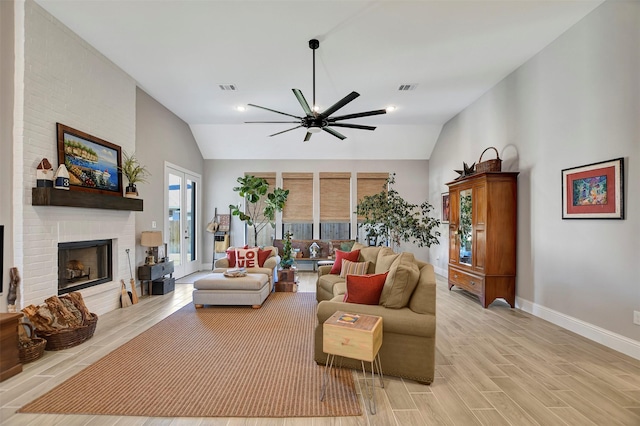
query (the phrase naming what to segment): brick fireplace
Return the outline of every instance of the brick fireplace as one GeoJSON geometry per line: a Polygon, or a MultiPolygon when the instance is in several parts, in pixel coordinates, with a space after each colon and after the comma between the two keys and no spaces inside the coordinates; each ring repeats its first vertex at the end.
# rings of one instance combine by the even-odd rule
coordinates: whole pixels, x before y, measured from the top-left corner
{"type": "MultiPolygon", "coordinates": [[[[32,203],[32,188],[36,186],[35,168],[46,157],[56,169],[58,162],[56,122],[62,123],[118,145],[128,152],[134,152],[136,143],[136,85],[133,79],[34,2],[16,3],[17,19],[22,17],[24,25],[16,25],[15,56],[16,69],[15,84],[22,89],[15,91],[12,173],[15,189],[10,200],[3,201],[12,203],[13,265],[20,270],[21,278],[17,303],[18,310],[30,304],[40,305],[47,298],[58,294],[58,244],[92,240],[110,240],[112,244],[112,278],[108,281],[79,290],[90,310],[99,315],[120,308],[120,278],[128,282],[130,274],[126,249],[136,253],[136,215],[134,211],[104,209],[100,207],[39,206],[32,203]]],[[[134,255],[132,259],[134,274],[136,260],[134,255]]]]}

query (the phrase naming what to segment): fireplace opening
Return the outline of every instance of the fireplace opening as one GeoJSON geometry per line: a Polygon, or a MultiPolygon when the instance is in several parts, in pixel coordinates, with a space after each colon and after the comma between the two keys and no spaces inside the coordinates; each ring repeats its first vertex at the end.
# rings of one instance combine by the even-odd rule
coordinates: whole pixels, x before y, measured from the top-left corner
{"type": "Polygon", "coordinates": [[[94,240],[90,241],[85,241],[62,243],[58,243],[58,293],[59,295],[86,288],[106,282],[112,281],[112,240],[94,240]]]}

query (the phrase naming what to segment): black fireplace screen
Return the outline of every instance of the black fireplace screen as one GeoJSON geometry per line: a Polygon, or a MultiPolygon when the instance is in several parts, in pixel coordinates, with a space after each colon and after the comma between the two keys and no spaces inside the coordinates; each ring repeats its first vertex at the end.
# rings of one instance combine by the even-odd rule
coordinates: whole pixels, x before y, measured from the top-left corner
{"type": "Polygon", "coordinates": [[[100,284],[106,282],[112,281],[112,240],[94,240],[92,241],[87,241],[63,243],[58,243],[58,295],[63,294],[100,284]]]}

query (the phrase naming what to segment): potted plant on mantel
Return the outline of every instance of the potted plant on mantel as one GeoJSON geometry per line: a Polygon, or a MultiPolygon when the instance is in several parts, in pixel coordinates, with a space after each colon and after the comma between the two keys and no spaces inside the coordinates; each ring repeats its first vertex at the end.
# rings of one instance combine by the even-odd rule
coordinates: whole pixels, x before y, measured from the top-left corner
{"type": "Polygon", "coordinates": [[[136,184],[139,183],[147,183],[146,178],[151,175],[146,166],[141,166],[134,153],[130,155],[123,151],[123,157],[122,166],[118,168],[127,179],[129,183],[126,188],[125,193],[125,197],[132,198],[137,198],[138,194],[136,184]]]}

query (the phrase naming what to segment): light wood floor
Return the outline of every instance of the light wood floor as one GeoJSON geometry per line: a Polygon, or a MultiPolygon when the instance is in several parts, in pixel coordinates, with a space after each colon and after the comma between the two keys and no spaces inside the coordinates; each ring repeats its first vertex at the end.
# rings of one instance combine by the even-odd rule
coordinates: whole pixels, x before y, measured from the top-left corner
{"type": "MultiPolygon", "coordinates": [[[[16,409],[55,386],[191,301],[192,277],[188,277],[176,285],[176,291],[168,295],[142,299],[139,304],[101,316],[94,337],[79,347],[57,352],[46,352],[43,358],[25,366],[23,373],[0,383],[0,425],[310,425],[483,425],[640,425],[640,362],[590,341],[542,320],[497,302],[488,309],[482,309],[475,298],[459,290],[448,291],[444,279],[438,276],[436,380],[430,387],[392,377],[385,377],[385,389],[376,388],[378,414],[359,417],[299,419],[191,418],[159,418],[14,414],[16,409]]],[[[312,273],[302,273],[300,291],[313,289],[316,276],[312,273]]]]}

